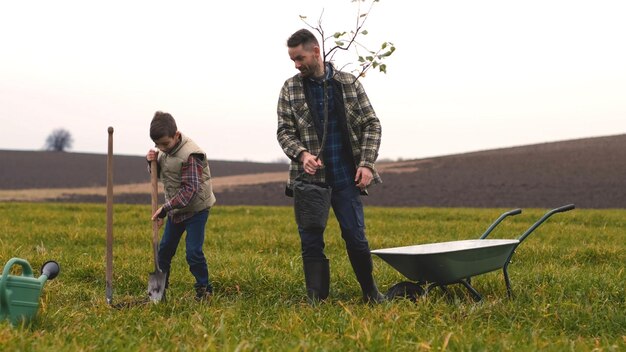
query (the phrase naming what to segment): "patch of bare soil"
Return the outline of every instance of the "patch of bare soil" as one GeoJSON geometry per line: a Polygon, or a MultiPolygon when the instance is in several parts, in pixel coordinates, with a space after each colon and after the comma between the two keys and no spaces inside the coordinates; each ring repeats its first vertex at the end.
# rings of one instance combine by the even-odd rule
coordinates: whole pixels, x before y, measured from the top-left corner
{"type": "MultiPolygon", "coordinates": [[[[39,188],[7,190],[0,190],[0,201],[44,201],[52,199],[60,200],[65,199],[74,199],[87,196],[92,197],[105,197],[107,192],[106,186],[98,187],[58,188],[39,188]]],[[[212,184],[215,192],[227,190],[241,186],[247,186],[271,183],[280,181],[284,179],[286,174],[285,172],[273,172],[268,173],[264,173],[218,177],[212,179],[212,184]]],[[[140,183],[113,185],[113,194],[136,195],[134,194],[144,195],[150,192],[151,186],[150,182],[140,183]]],[[[163,186],[159,183],[159,193],[163,193],[163,186]]]]}
{"type": "MultiPolygon", "coordinates": [[[[582,208],[626,208],[626,134],[621,135],[565,141],[390,163],[381,163],[377,165],[384,182],[370,188],[370,196],[363,198],[367,205],[394,206],[550,208],[570,203],[582,208]]],[[[36,201],[104,202],[106,191],[106,155],[41,152],[0,151],[0,158],[5,166],[0,171],[0,200],[36,201]]],[[[284,164],[271,164],[221,161],[210,161],[215,194],[220,205],[292,205],[292,200],[284,195],[288,166],[284,164]]],[[[114,202],[120,203],[150,204],[150,189],[144,157],[116,156],[114,160],[114,202]]]]}

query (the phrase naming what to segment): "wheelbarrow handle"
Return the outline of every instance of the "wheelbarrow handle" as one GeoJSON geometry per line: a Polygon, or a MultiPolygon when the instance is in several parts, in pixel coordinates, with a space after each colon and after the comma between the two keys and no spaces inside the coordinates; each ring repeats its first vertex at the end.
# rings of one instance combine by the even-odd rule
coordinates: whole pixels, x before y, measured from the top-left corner
{"type": "Polygon", "coordinates": [[[505,217],[521,214],[522,210],[518,208],[519,209],[514,209],[506,212],[500,215],[500,217],[494,221],[486,231],[479,239],[485,239],[501,221],[503,221],[505,217]]]}
{"type": "Polygon", "coordinates": [[[575,205],[574,204],[571,204],[567,205],[557,208],[552,211],[554,213],[564,212],[569,211],[575,209],[575,205]]]}
{"type": "Polygon", "coordinates": [[[564,212],[569,211],[575,209],[575,205],[573,204],[569,204],[564,206],[551,210],[548,212],[534,224],[524,233],[518,238],[519,242],[520,243],[526,239],[533,231],[551,216],[556,213],[564,212]]]}

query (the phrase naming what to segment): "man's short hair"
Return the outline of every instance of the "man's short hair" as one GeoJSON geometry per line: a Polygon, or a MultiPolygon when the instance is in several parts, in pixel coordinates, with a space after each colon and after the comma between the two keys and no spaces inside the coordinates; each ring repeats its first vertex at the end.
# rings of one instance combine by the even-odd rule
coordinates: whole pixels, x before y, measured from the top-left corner
{"type": "Polygon", "coordinates": [[[166,136],[170,137],[174,137],[178,129],[175,121],[171,114],[160,111],[156,111],[150,125],[150,138],[154,141],[166,136]]]}
{"type": "Polygon", "coordinates": [[[300,29],[291,35],[287,41],[287,46],[290,48],[294,48],[302,44],[307,49],[315,45],[319,46],[319,42],[315,36],[312,32],[306,29],[300,29]]]}

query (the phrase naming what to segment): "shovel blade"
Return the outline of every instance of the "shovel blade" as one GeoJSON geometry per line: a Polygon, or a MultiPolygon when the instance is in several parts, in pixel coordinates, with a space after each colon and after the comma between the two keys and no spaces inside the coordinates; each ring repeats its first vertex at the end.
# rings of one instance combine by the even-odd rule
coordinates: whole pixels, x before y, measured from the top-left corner
{"type": "Polygon", "coordinates": [[[162,272],[154,272],[149,275],[148,288],[148,295],[150,299],[155,303],[161,301],[163,297],[165,290],[166,278],[166,274],[162,272]]]}

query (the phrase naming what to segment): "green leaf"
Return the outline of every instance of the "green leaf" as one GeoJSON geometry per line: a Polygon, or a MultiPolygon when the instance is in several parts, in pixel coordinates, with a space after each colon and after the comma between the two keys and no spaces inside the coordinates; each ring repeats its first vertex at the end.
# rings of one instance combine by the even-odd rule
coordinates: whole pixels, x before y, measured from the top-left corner
{"type": "Polygon", "coordinates": [[[386,42],[382,44],[382,49],[385,49],[387,46],[387,42],[386,42]]]}
{"type": "Polygon", "coordinates": [[[368,56],[367,55],[366,60],[371,62],[374,61],[374,60],[373,56],[368,56]]]}
{"type": "Polygon", "coordinates": [[[358,56],[358,61],[361,62],[365,62],[365,58],[364,60],[363,56],[358,56]]]}
{"type": "Polygon", "coordinates": [[[381,64],[379,67],[379,71],[384,73],[388,73],[386,71],[386,64],[381,64]]]}
{"type": "Polygon", "coordinates": [[[368,31],[366,30],[364,30],[362,31],[361,32],[362,35],[367,35],[368,33],[368,31]]]}
{"type": "Polygon", "coordinates": [[[394,51],[395,50],[390,50],[380,55],[381,59],[383,57],[389,57],[394,51]]]}

